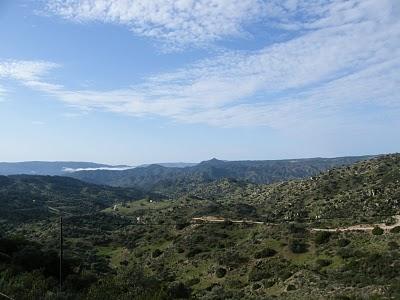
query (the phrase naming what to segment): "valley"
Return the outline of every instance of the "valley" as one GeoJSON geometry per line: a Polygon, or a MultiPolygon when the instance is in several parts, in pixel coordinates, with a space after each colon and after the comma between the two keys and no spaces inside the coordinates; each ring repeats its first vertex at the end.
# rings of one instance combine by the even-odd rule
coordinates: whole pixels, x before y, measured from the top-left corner
{"type": "Polygon", "coordinates": [[[400,296],[400,283],[398,275],[400,264],[400,184],[400,155],[392,154],[361,161],[345,166],[337,166],[309,177],[263,184],[229,178],[222,178],[194,184],[186,191],[178,188],[177,192],[165,194],[132,188],[100,186],[65,177],[17,175],[0,177],[1,223],[0,255],[1,259],[0,291],[17,299],[283,299],[395,299],[400,296]],[[49,211],[53,206],[64,214],[64,264],[61,294],[58,288],[58,216],[49,211]]]}

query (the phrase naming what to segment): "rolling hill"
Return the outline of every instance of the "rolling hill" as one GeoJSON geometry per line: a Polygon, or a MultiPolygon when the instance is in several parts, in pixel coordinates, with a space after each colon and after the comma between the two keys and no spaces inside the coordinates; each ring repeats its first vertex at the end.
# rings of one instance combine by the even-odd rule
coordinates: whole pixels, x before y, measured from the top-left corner
{"type": "Polygon", "coordinates": [[[268,184],[281,181],[308,177],[338,166],[347,165],[370,158],[372,156],[361,156],[357,157],[320,158],[285,160],[251,161],[225,161],[214,159],[202,162],[194,166],[182,168],[169,168],[158,165],[153,165],[121,171],[100,170],[92,171],[85,171],[72,173],[71,176],[80,180],[97,184],[126,187],[134,187],[146,190],[158,191],[171,194],[189,190],[199,183],[205,183],[224,178],[228,178],[260,184],[268,184]]]}
{"type": "Polygon", "coordinates": [[[100,186],[79,181],[79,180],[67,177],[26,175],[15,175],[13,176],[0,176],[0,217],[3,222],[12,220],[21,222],[25,222],[34,219],[38,220],[47,217],[51,214],[48,207],[52,207],[70,214],[84,214],[96,212],[109,206],[118,201],[120,202],[141,199],[150,194],[132,188],[126,189],[104,186],[100,186]]]}
{"type": "MultiPolygon", "coordinates": [[[[0,215],[7,223],[19,209],[33,209],[32,199],[40,199],[39,204],[43,207],[50,205],[67,209],[72,215],[65,218],[65,274],[63,296],[67,299],[246,299],[252,300],[273,299],[400,299],[400,281],[398,275],[400,264],[400,226],[388,230],[342,231],[336,229],[347,225],[391,223],[400,210],[400,153],[359,161],[354,164],[333,168],[312,177],[268,184],[259,184],[226,178],[198,182],[186,191],[182,190],[171,199],[138,199],[146,195],[136,190],[93,185],[70,178],[33,176],[18,176],[0,177],[0,199],[7,210],[0,215]],[[329,228],[331,232],[315,231],[319,228],[329,228]]],[[[57,299],[57,264],[51,263],[58,256],[54,251],[58,245],[58,223],[54,216],[44,214],[17,220],[3,231],[0,240],[0,274],[2,292],[20,299],[57,299]],[[52,257],[51,262],[44,264],[46,257],[52,257]]],[[[226,163],[214,160],[207,163],[217,167],[226,163]]]]}

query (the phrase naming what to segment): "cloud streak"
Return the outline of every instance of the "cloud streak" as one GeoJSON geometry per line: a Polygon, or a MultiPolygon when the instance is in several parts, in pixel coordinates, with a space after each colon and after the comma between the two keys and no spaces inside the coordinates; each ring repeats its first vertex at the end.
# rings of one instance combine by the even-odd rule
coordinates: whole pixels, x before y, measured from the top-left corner
{"type": "Polygon", "coordinates": [[[101,170],[118,171],[122,171],[132,169],[136,167],[108,167],[90,168],[68,168],[64,167],[62,172],[71,173],[85,171],[94,171],[101,170]]]}
{"type": "Polygon", "coordinates": [[[45,75],[49,73],[49,71],[59,66],[59,65],[51,62],[41,61],[33,61],[11,60],[7,60],[0,63],[0,78],[9,78],[21,81],[30,81],[37,80],[45,75]]]}
{"type": "Polygon", "coordinates": [[[279,28],[292,31],[305,31],[334,27],[351,24],[373,19],[383,19],[390,15],[391,11],[399,8],[395,0],[350,0],[207,0],[64,0],[47,0],[46,8],[47,12],[75,22],[84,23],[97,21],[127,26],[136,35],[153,38],[162,41],[169,50],[175,50],[187,46],[208,45],[213,42],[226,38],[250,36],[249,27],[257,23],[262,23],[266,31],[272,28],[279,28]]]}
{"type": "Polygon", "coordinates": [[[51,0],[47,4],[47,11],[51,13],[76,22],[89,22],[98,21],[124,25],[138,35],[162,40],[171,49],[177,49],[189,44],[203,44],[219,40],[224,37],[245,35],[244,25],[251,22],[261,14],[264,6],[263,1],[259,0],[242,0],[238,1],[224,0],[166,0],[160,1],[150,0],[51,0]]]}
{"type": "MultiPolygon", "coordinates": [[[[158,74],[144,79],[142,83],[125,88],[105,91],[97,90],[76,90],[44,80],[46,73],[58,65],[44,62],[26,62],[10,64],[0,64],[0,76],[14,78],[30,88],[47,93],[71,106],[87,111],[98,109],[140,117],[149,116],[161,116],[178,122],[203,123],[215,126],[269,126],[275,128],[287,128],[334,118],[343,118],[362,107],[370,106],[379,109],[399,110],[400,74],[400,3],[394,0],[331,1],[240,1],[245,5],[258,7],[257,13],[243,7],[244,17],[234,17],[224,30],[214,23],[215,31],[200,31],[201,41],[211,41],[232,34],[238,34],[244,31],[243,23],[259,18],[263,14],[268,16],[269,26],[282,27],[297,33],[293,39],[270,45],[256,51],[227,51],[214,57],[202,60],[173,72],[158,74]]],[[[194,3],[213,3],[213,1],[106,1],[73,0],[69,1],[50,1],[49,8],[66,18],[81,21],[103,20],[109,22],[119,22],[143,28],[137,34],[147,36],[153,27],[156,38],[169,39],[173,43],[188,43],[195,39],[193,28],[181,21],[165,29],[171,17],[169,13],[171,5],[183,5],[180,9],[173,8],[174,14],[181,14],[194,3]],[[138,12],[138,5],[144,6],[143,11],[138,12]]],[[[208,11],[199,9],[205,15],[194,18],[193,23],[211,22],[208,11]]],[[[228,5],[227,10],[241,11],[228,5]]]]}

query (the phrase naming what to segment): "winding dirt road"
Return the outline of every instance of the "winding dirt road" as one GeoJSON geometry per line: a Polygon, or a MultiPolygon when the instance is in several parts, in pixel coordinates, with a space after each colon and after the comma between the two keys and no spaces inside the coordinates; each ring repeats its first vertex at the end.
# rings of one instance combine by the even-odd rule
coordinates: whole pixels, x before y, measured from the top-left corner
{"type": "Polygon", "coordinates": [[[330,228],[331,229],[325,228],[314,228],[310,230],[314,231],[326,231],[331,232],[352,231],[372,231],[374,227],[376,227],[377,226],[386,231],[388,231],[393,228],[397,226],[400,226],[400,215],[396,215],[392,217],[396,219],[396,220],[395,224],[391,225],[387,225],[383,223],[373,224],[366,224],[354,225],[346,227],[330,228]]]}
{"type": "MultiPolygon", "coordinates": [[[[381,228],[385,231],[388,231],[397,226],[400,226],[400,215],[396,215],[392,217],[397,221],[392,225],[387,225],[383,223],[373,224],[362,224],[349,226],[345,227],[329,228],[313,228],[310,230],[316,232],[319,231],[335,232],[350,231],[371,231],[377,226],[381,228]]],[[[256,224],[275,225],[279,225],[274,223],[266,223],[261,221],[241,220],[232,220],[219,217],[209,216],[202,217],[198,217],[192,218],[192,221],[196,223],[221,223],[226,222],[246,224],[256,224]]]]}
{"type": "Polygon", "coordinates": [[[237,223],[256,224],[265,224],[264,222],[260,221],[241,220],[233,220],[216,217],[210,216],[206,216],[204,217],[198,217],[192,218],[192,221],[196,222],[213,223],[219,223],[228,222],[237,223]]]}

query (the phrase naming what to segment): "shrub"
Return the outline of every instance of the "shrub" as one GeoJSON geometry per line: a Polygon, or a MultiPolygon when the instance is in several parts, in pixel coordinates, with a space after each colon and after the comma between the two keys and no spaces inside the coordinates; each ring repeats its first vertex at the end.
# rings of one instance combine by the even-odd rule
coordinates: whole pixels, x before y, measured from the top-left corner
{"type": "Polygon", "coordinates": [[[221,267],[217,268],[216,273],[215,271],[217,278],[221,278],[225,276],[227,272],[228,271],[224,268],[221,267]]]}
{"type": "Polygon", "coordinates": [[[351,241],[347,239],[339,239],[338,242],[338,246],[340,247],[344,247],[350,244],[351,241]]]}
{"type": "Polygon", "coordinates": [[[389,231],[392,233],[400,233],[400,226],[396,226],[394,227],[389,231]]]}
{"type": "Polygon", "coordinates": [[[304,253],[308,251],[308,245],[303,242],[300,240],[292,240],[289,245],[289,249],[294,253],[298,254],[300,253],[304,253]]]}
{"type": "Polygon", "coordinates": [[[325,267],[330,265],[332,262],[331,260],[327,259],[317,259],[316,262],[317,265],[321,267],[325,267]]]}
{"type": "Polygon", "coordinates": [[[188,226],[189,225],[191,224],[187,222],[180,222],[176,224],[175,227],[177,230],[181,230],[188,226]]]}
{"type": "Polygon", "coordinates": [[[126,266],[130,263],[126,260],[122,260],[124,261],[120,261],[120,265],[122,266],[126,266]]]}
{"type": "Polygon", "coordinates": [[[199,254],[203,252],[203,249],[199,248],[195,248],[191,250],[186,254],[187,259],[188,258],[191,258],[198,254],[199,254]]]}
{"type": "Polygon", "coordinates": [[[396,220],[397,221],[394,217],[389,217],[389,218],[385,220],[385,225],[387,225],[387,226],[396,224],[396,220]]]}
{"type": "Polygon", "coordinates": [[[250,271],[248,279],[250,282],[254,282],[262,280],[266,278],[270,278],[271,277],[269,273],[261,269],[255,268],[254,268],[250,271]]]}
{"type": "Polygon", "coordinates": [[[398,243],[394,241],[390,241],[389,243],[388,241],[388,246],[389,250],[397,250],[399,247],[398,243]]]}
{"type": "Polygon", "coordinates": [[[344,259],[353,257],[354,255],[355,257],[354,250],[355,249],[349,248],[342,248],[337,251],[337,255],[344,259]]]}
{"type": "Polygon", "coordinates": [[[223,229],[231,227],[233,224],[233,222],[231,220],[227,219],[225,219],[222,224],[222,228],[225,228],[223,229]]]}
{"type": "Polygon", "coordinates": [[[319,245],[324,244],[328,242],[331,236],[331,233],[326,231],[320,231],[316,233],[315,238],[314,240],[315,244],[319,245]]]}
{"type": "Polygon", "coordinates": [[[270,248],[266,248],[260,251],[255,253],[255,258],[258,259],[269,257],[271,257],[273,256],[277,253],[274,249],[270,248]]]}
{"type": "Polygon", "coordinates": [[[155,249],[152,253],[152,257],[155,258],[159,257],[163,252],[159,249],[155,249]]]}
{"type": "Polygon", "coordinates": [[[296,286],[295,286],[291,284],[290,283],[287,287],[287,291],[291,291],[296,290],[296,286]]]}
{"type": "Polygon", "coordinates": [[[288,226],[288,231],[293,234],[304,234],[306,232],[305,225],[300,223],[290,223],[288,226]]]}
{"type": "Polygon", "coordinates": [[[237,251],[228,250],[221,253],[221,254],[218,258],[218,262],[220,265],[224,265],[230,268],[236,268],[240,266],[241,265],[246,264],[249,260],[249,258],[245,256],[241,256],[243,255],[237,251]]]}
{"type": "Polygon", "coordinates": [[[372,233],[374,235],[382,235],[384,232],[385,231],[381,228],[377,226],[373,228],[372,233]]]}
{"type": "Polygon", "coordinates": [[[192,286],[198,284],[200,281],[200,279],[196,277],[197,278],[193,278],[189,280],[188,279],[187,285],[192,286]]]}
{"type": "Polygon", "coordinates": [[[174,283],[169,287],[168,292],[169,297],[170,295],[170,299],[189,299],[191,295],[191,290],[188,286],[187,288],[183,283],[180,282],[176,282],[178,283],[174,283]]]}

